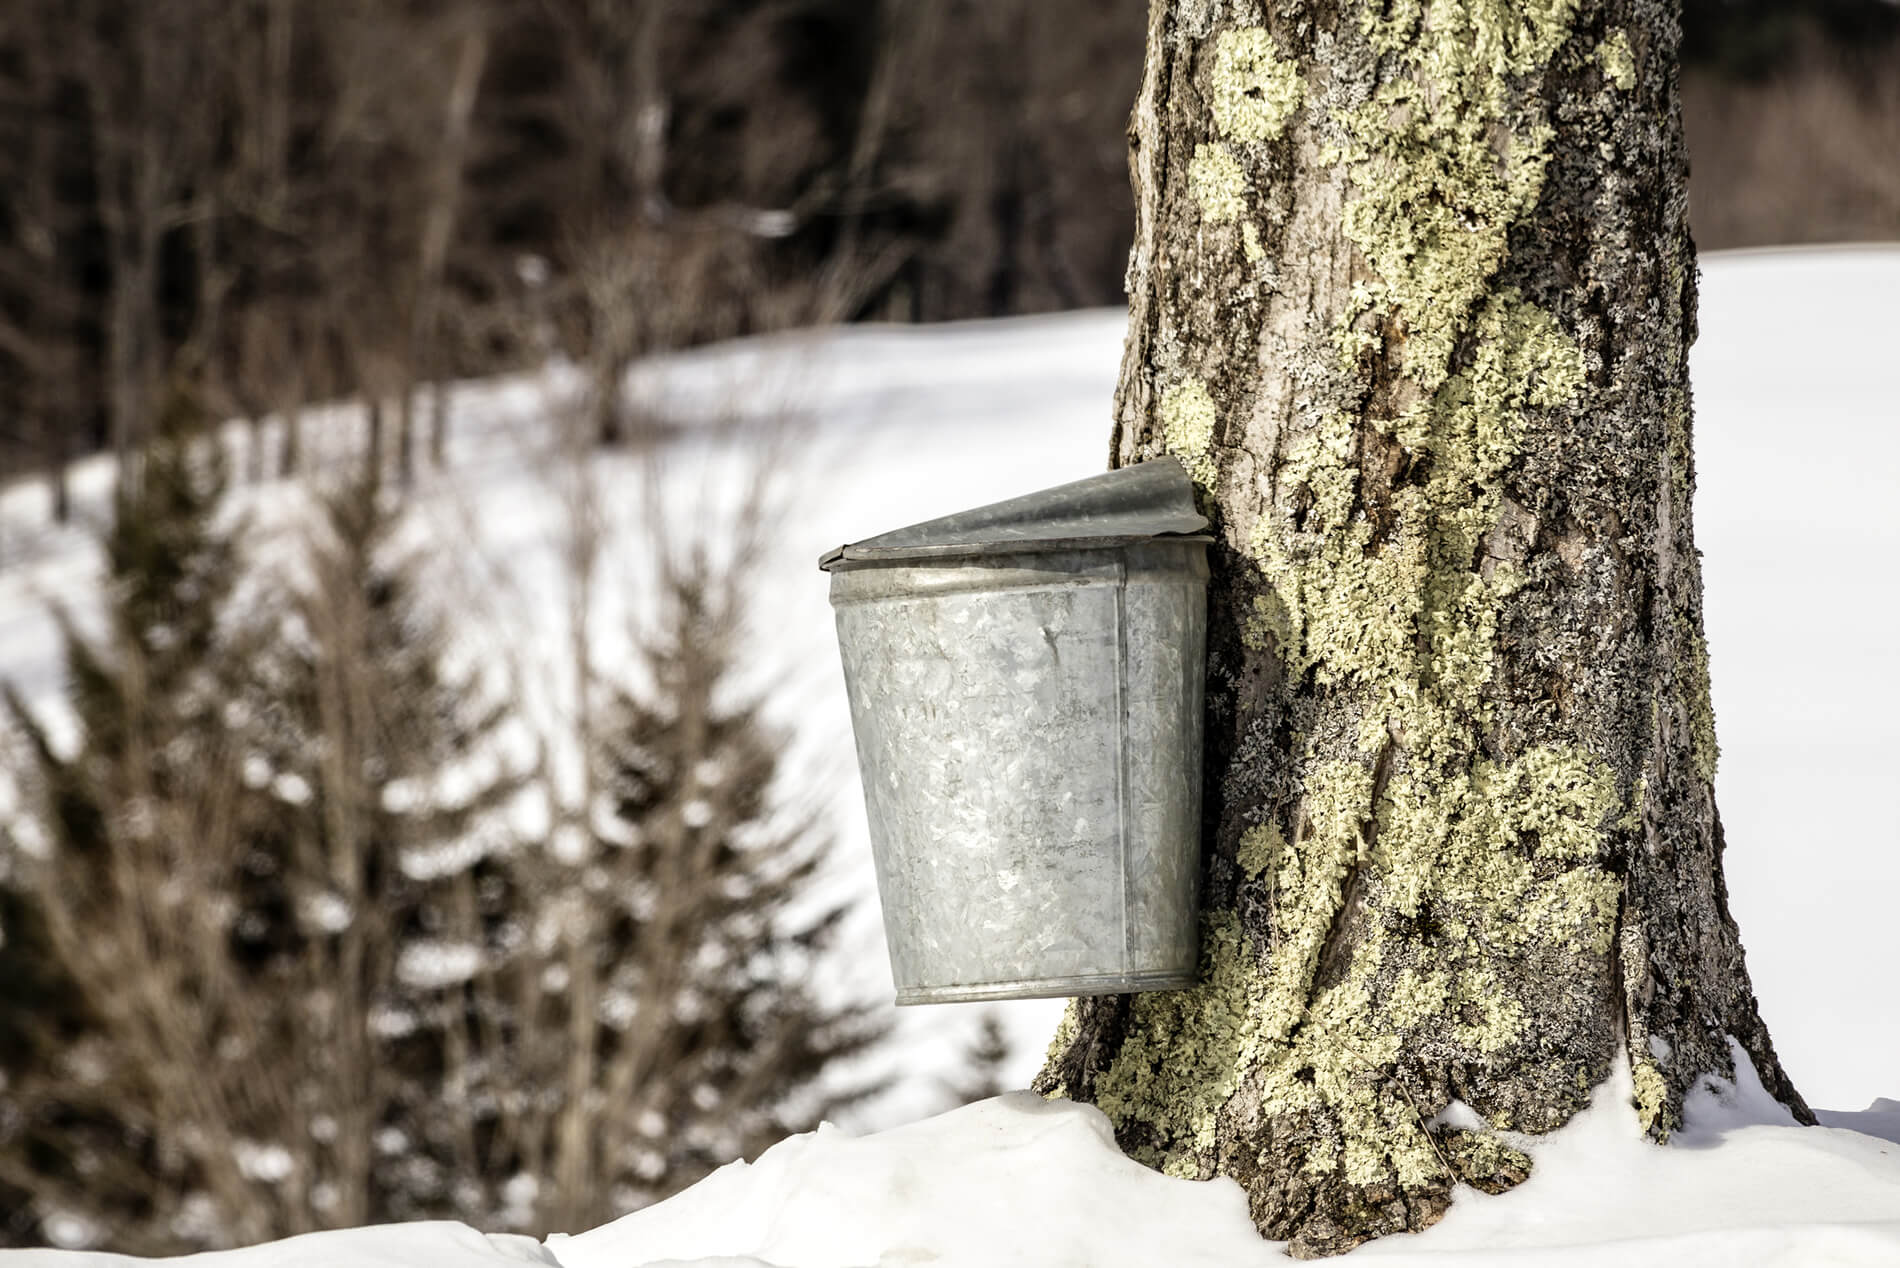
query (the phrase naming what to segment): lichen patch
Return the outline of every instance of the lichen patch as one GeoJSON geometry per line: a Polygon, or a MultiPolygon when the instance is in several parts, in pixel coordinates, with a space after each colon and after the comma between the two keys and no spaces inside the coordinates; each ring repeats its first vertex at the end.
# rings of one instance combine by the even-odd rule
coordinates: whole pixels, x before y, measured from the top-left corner
{"type": "Polygon", "coordinates": [[[1303,100],[1304,86],[1296,62],[1279,57],[1273,38],[1263,27],[1250,27],[1222,32],[1217,38],[1209,84],[1211,112],[1222,135],[1240,142],[1259,142],[1278,136],[1303,100]]]}
{"type": "Polygon", "coordinates": [[[1207,223],[1220,224],[1237,220],[1245,213],[1247,184],[1244,171],[1225,146],[1219,143],[1200,143],[1188,168],[1189,190],[1207,223]]]}
{"type": "Polygon", "coordinates": [[[1205,385],[1199,379],[1187,378],[1168,387],[1162,394],[1158,415],[1162,438],[1167,451],[1177,457],[1193,479],[1203,487],[1210,486],[1216,474],[1211,452],[1217,416],[1215,404],[1205,385]]]}
{"type": "Polygon", "coordinates": [[[1627,92],[1634,88],[1636,81],[1636,70],[1634,56],[1626,34],[1619,28],[1597,47],[1596,53],[1605,75],[1619,90],[1627,92]]]}
{"type": "Polygon", "coordinates": [[[1345,209],[1343,227],[1380,280],[1366,291],[1363,311],[1347,314],[1346,325],[1367,311],[1389,313],[1407,332],[1406,372],[1429,394],[1449,371],[1456,340],[1482,302],[1507,249],[1508,231],[1530,211],[1541,191],[1552,129],[1548,120],[1518,104],[1517,83],[1541,71],[1568,35],[1575,0],[1478,0],[1462,5],[1433,6],[1429,20],[1417,0],[1367,8],[1361,25],[1375,50],[1396,59],[1405,71],[1382,84],[1371,99],[1338,113],[1336,120],[1347,140],[1330,152],[1334,161],[1347,165],[1356,193],[1345,209]]]}
{"type": "Polygon", "coordinates": [[[1661,1140],[1666,1141],[1672,1126],[1669,1117],[1668,1083],[1657,1064],[1647,1056],[1638,1055],[1633,1060],[1632,1069],[1634,1100],[1639,1120],[1645,1132],[1654,1134],[1661,1140]]]}
{"type": "Polygon", "coordinates": [[[1244,254],[1250,263],[1258,265],[1266,259],[1266,252],[1260,238],[1257,226],[1250,220],[1242,223],[1244,254]]]}
{"type": "MultiPolygon", "coordinates": [[[[1191,992],[1138,997],[1128,1040],[1096,1086],[1102,1108],[1176,1174],[1205,1174],[1215,1166],[1216,1119],[1242,1079],[1252,1081],[1266,1110],[1314,1124],[1304,1171],[1337,1172],[1356,1185],[1442,1181],[1448,1168],[1392,1063],[1426,1036],[1475,1065],[1508,1061],[1527,1038],[1534,1006],[1495,965],[1498,956],[1606,954],[1614,933],[1619,887],[1599,862],[1626,802],[1606,764],[1576,746],[1536,745],[1509,762],[1484,756],[1485,702],[1501,606],[1521,581],[1508,566],[1482,576],[1475,563],[1501,515],[1503,482],[1539,412],[1574,405],[1586,390],[1581,354],[1550,316],[1507,289],[1476,307],[1460,337],[1470,350],[1416,406],[1386,423],[1392,439],[1425,461],[1428,478],[1393,490],[1386,524],[1364,514],[1358,419],[1335,414],[1289,445],[1275,477],[1298,520],[1262,516],[1248,548],[1269,586],[1256,607],[1251,638],[1277,647],[1286,672],[1361,702],[1356,752],[1310,756],[1301,769],[1304,792],[1290,821],[1259,826],[1241,840],[1236,861],[1269,906],[1270,945],[1255,945],[1228,912],[1210,918],[1206,985],[1191,992]],[[1357,931],[1331,970],[1335,932],[1343,918],[1357,931]]],[[[1213,406],[1189,379],[1163,395],[1160,418],[1171,451],[1203,454],[1213,406]]],[[[1464,1154],[1505,1164],[1504,1146],[1466,1141],[1464,1154]]]]}

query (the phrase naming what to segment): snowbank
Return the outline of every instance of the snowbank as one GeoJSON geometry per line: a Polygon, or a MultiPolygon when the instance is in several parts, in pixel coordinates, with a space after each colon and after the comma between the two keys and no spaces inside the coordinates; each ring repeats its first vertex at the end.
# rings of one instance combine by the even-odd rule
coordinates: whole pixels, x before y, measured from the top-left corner
{"type": "MultiPolygon", "coordinates": [[[[1199,1183],[1163,1177],[1127,1160],[1115,1149],[1107,1121],[1091,1108],[1016,1093],[886,1133],[854,1139],[832,1129],[787,1140],[749,1166],[734,1163],[678,1197],[580,1236],[547,1242],[564,1268],[740,1263],[805,1268],[928,1263],[940,1268],[1019,1264],[1050,1268],[1150,1268],[1154,1264],[1242,1266],[1284,1261],[1280,1245],[1257,1239],[1239,1187],[1226,1179],[1199,1183]]],[[[1631,1105],[1632,1085],[1625,1066],[1599,1089],[1589,1110],[1549,1138],[1512,1138],[1535,1156],[1532,1179],[1501,1197],[1462,1191],[1446,1219],[1421,1235],[1383,1239],[1346,1257],[1395,1265],[1492,1265],[1690,1268],[1740,1265],[1900,1265],[1900,1145],[1846,1130],[1795,1127],[1738,1050],[1738,1085],[1711,1082],[1689,1099],[1684,1128],[1667,1148],[1645,1140],[1631,1105]]]]}
{"type": "Polygon", "coordinates": [[[1535,1158],[1531,1179],[1497,1198],[1463,1190],[1442,1223],[1418,1237],[1389,1238],[1363,1247],[1352,1256],[1394,1265],[1616,1265],[1622,1268],[1730,1268],[1734,1265],[1900,1265],[1900,1147],[1887,1140],[1829,1127],[1801,1128],[1762,1088],[1745,1054],[1736,1046],[1737,1083],[1706,1081],[1685,1104],[1685,1125],[1665,1148],[1647,1141],[1631,1107],[1633,1088],[1625,1065],[1596,1091],[1591,1108],[1558,1132],[1544,1138],[1512,1138],[1535,1158]]]}
{"type": "Polygon", "coordinates": [[[659,1263],[764,1263],[780,1268],[929,1264],[939,1268],[1032,1264],[1049,1268],[1114,1268],[1168,1264],[1188,1268],[1269,1263],[1279,1256],[1255,1234],[1240,1187],[1229,1182],[1199,1183],[1161,1176],[1128,1159],[1115,1147],[1108,1121],[1095,1109],[1017,1092],[878,1134],[855,1138],[832,1128],[792,1138],[767,1151],[755,1164],[733,1163],[677,1197],[577,1237],[550,1237],[548,1246],[564,1268],[622,1268],[659,1263]]]}
{"type": "Polygon", "coordinates": [[[54,1251],[0,1251],[0,1263],[7,1268],[140,1268],[154,1264],[188,1265],[192,1268],[488,1268],[524,1264],[559,1265],[559,1261],[533,1239],[510,1235],[485,1235],[457,1222],[437,1221],[313,1233],[257,1247],[157,1260],[90,1252],[54,1251]]]}
{"type": "MultiPolygon", "coordinates": [[[[526,1262],[569,1268],[990,1268],[1008,1264],[1052,1268],[1239,1268],[1285,1262],[1283,1247],[1255,1235],[1241,1188],[1227,1179],[1193,1183],[1152,1172],[1120,1154],[1106,1119],[1094,1108],[1017,1092],[884,1132],[859,1137],[830,1126],[785,1140],[750,1164],[734,1162],[674,1198],[577,1236],[487,1238],[459,1224],[428,1223],[315,1234],[267,1246],[165,1261],[200,1268],[486,1268],[526,1262]]],[[[1701,1268],[1837,1265],[1887,1268],[1900,1263],[1900,1144],[1840,1128],[1798,1128],[1764,1092],[1739,1048],[1738,1085],[1711,1082],[1689,1098],[1683,1129],[1667,1148],[1644,1139],[1633,1109],[1627,1067],[1599,1088],[1591,1108],[1548,1138],[1511,1138],[1535,1156],[1531,1179],[1497,1198],[1464,1190],[1443,1222],[1420,1235],[1383,1239],[1346,1256],[1398,1267],[1701,1268]]],[[[130,1268],[145,1261],[78,1252],[0,1253],[5,1268],[130,1268]]]]}

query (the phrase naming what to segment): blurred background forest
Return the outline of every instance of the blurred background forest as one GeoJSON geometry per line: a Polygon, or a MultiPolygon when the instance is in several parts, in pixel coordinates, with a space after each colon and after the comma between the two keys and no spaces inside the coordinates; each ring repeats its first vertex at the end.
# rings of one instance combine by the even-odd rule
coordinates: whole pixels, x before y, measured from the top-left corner
{"type": "MultiPolygon", "coordinates": [[[[421,583],[401,493],[454,453],[449,383],[559,361],[582,386],[549,426],[572,460],[662,448],[669,426],[622,389],[641,358],[734,336],[841,322],[930,322],[1117,305],[1131,224],[1123,129],[1141,67],[1141,0],[8,0],[0,9],[0,493],[31,484],[48,523],[74,515],[73,464],[103,451],[115,459],[98,620],[64,615],[63,722],[9,689],[0,718],[0,1061],[0,1241],[174,1253],[369,1221],[445,1216],[497,1230],[577,1229],[653,1200],[877,1091],[886,1023],[867,1005],[811,986],[842,913],[823,897],[824,799],[781,769],[788,742],[738,668],[767,498],[745,498],[715,543],[655,531],[634,655],[607,655],[589,634],[605,529],[588,480],[566,486],[568,764],[515,713],[510,693],[452,634],[459,615],[421,583]],[[302,473],[293,546],[260,563],[232,491],[302,473]],[[343,465],[329,427],[342,397],[365,402],[343,465]]],[[[1900,7],[1881,0],[1687,0],[1684,85],[1693,225],[1701,248],[1900,239],[1900,7]]],[[[945,1102],[992,1093],[1005,1048],[993,1022],[979,1031],[945,1102]]]]}
{"type": "MultiPolygon", "coordinates": [[[[410,385],[534,362],[554,350],[609,369],[656,350],[790,326],[853,320],[937,321],[1117,304],[1132,221],[1122,132],[1139,74],[1145,6],[1134,0],[37,0],[9,0],[0,13],[0,472],[49,471],[102,446],[124,452],[149,433],[170,368],[182,361],[208,412],[248,419],[359,391],[393,404],[374,440],[401,474],[441,451],[440,418],[415,418],[410,385]]],[[[1702,248],[1900,238],[1900,7],[1883,0],[1687,0],[1684,89],[1694,227],[1702,248]]],[[[599,429],[608,442],[627,421],[608,414],[599,429]]]]}

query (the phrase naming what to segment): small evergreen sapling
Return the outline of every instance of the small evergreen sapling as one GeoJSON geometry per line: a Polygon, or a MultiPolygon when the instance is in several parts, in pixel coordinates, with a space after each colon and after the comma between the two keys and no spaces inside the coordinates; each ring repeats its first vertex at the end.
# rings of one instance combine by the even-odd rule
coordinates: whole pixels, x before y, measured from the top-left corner
{"type": "Polygon", "coordinates": [[[735,684],[745,573],[696,553],[661,568],[657,628],[640,648],[649,682],[605,687],[587,855],[567,890],[591,916],[568,928],[548,972],[562,989],[547,994],[534,1032],[566,1037],[542,1055],[572,1077],[576,1051],[587,1052],[585,1179],[555,1172],[563,1224],[581,1228],[666,1196],[734,1158],[748,1157],[876,1089],[841,1072],[883,1033],[865,1006],[824,999],[810,978],[844,914],[842,906],[814,903],[810,892],[828,846],[811,817],[791,810],[777,793],[782,742],[735,684]]]}
{"type": "Polygon", "coordinates": [[[396,549],[397,519],[371,489],[360,488],[327,501],[310,534],[304,576],[264,657],[250,753],[250,782],[270,788],[249,831],[282,880],[283,902],[256,926],[281,963],[277,973],[303,999],[292,1092],[309,1174],[319,1177],[312,1214],[333,1224],[453,1216],[484,1222],[496,1205],[499,1096],[509,1077],[503,971],[521,936],[511,914],[521,901],[505,812],[528,778],[506,751],[509,707],[470,674],[452,673],[451,625],[421,594],[417,561],[396,549]]]}
{"type": "Polygon", "coordinates": [[[499,755],[505,709],[443,669],[448,627],[417,596],[413,568],[390,551],[391,517],[369,497],[352,494],[323,505],[308,540],[301,577],[267,603],[225,604],[238,562],[213,517],[221,484],[205,445],[154,446],[111,539],[110,643],[98,648],[69,633],[80,751],[63,759],[16,701],[50,844],[9,897],[41,939],[14,938],[0,955],[27,955],[67,1008],[32,1012],[36,1067],[8,1080],[19,1128],[0,1138],[0,1174],[42,1211],[121,1251],[171,1252],[257,1241],[313,1229],[455,1213],[478,1218],[495,1207],[496,1086],[506,1084],[500,972],[512,944],[508,912],[516,902],[501,809],[524,781],[499,755]]]}
{"type": "MultiPolygon", "coordinates": [[[[104,636],[89,638],[69,612],[56,613],[64,637],[67,706],[77,727],[77,746],[65,752],[9,685],[4,710],[19,740],[17,770],[38,800],[39,849],[0,839],[0,1133],[0,1202],[18,1215],[0,1225],[0,1245],[109,1236],[126,1249],[162,1249],[174,1243],[140,1227],[180,1201],[189,1184],[176,1151],[164,1147],[151,1108],[134,1089],[149,1082],[149,1054],[120,1040],[152,1019],[117,1007],[152,966],[140,958],[163,934],[119,923],[142,885],[147,902],[175,895],[191,869],[178,866],[177,847],[203,818],[171,813],[179,798],[216,784],[230,768],[219,712],[229,685],[222,622],[237,568],[232,526],[220,519],[227,478],[222,453],[204,438],[204,415],[189,384],[175,377],[147,446],[123,470],[105,540],[104,636]]],[[[191,966],[180,964],[173,980],[190,981],[191,966]]]]}

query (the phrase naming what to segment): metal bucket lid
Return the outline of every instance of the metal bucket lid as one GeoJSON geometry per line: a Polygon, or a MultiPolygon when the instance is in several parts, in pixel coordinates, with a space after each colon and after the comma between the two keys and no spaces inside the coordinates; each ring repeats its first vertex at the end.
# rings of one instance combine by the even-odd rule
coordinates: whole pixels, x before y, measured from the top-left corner
{"type": "Polygon", "coordinates": [[[876,563],[986,555],[1035,550],[1110,547],[1162,537],[1191,537],[1204,533],[1210,522],[1195,509],[1191,480],[1177,459],[1166,457],[903,528],[831,550],[821,557],[819,567],[828,571],[842,563],[876,563]]]}

